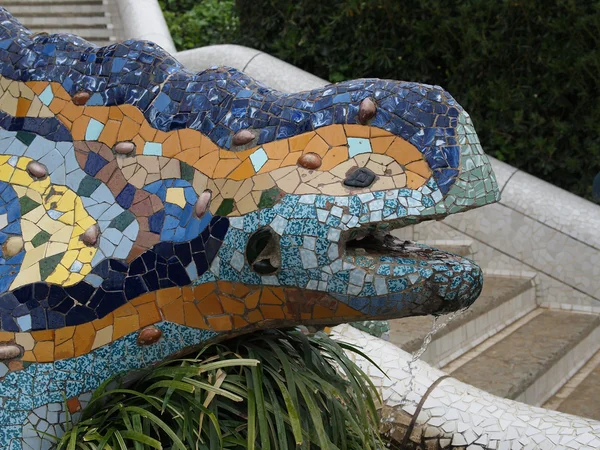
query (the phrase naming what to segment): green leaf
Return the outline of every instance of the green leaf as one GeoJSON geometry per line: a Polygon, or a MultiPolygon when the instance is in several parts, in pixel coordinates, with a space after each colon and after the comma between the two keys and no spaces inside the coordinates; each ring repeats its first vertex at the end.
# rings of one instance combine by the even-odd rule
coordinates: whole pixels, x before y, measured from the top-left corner
{"type": "Polygon", "coordinates": [[[303,397],[306,402],[308,409],[310,413],[310,417],[311,421],[315,428],[316,433],[321,447],[326,449],[330,448],[330,442],[325,432],[321,415],[321,411],[317,407],[312,396],[305,387],[303,383],[299,382],[298,381],[297,385],[303,397]]]}
{"type": "Polygon", "coordinates": [[[137,443],[143,444],[159,450],[163,448],[160,442],[157,440],[143,434],[143,433],[135,431],[131,431],[125,430],[120,433],[123,439],[127,439],[135,441],[137,443]]]}
{"type": "Polygon", "coordinates": [[[160,419],[155,415],[141,408],[133,406],[123,408],[125,409],[123,410],[136,412],[140,415],[149,419],[155,424],[159,427],[170,437],[173,442],[173,445],[181,450],[186,450],[186,449],[183,443],[174,431],[169,427],[160,419]]]}
{"type": "MultiPolygon", "coordinates": [[[[261,443],[261,450],[270,450],[270,442],[268,432],[267,416],[266,412],[262,378],[262,371],[260,367],[255,366],[250,368],[251,376],[255,394],[256,407],[261,443]]],[[[254,357],[254,352],[251,348],[248,353],[252,357],[254,357]]]]}
{"type": "Polygon", "coordinates": [[[185,377],[183,380],[186,382],[191,384],[206,391],[215,393],[216,394],[221,395],[234,401],[241,402],[243,399],[239,396],[231,393],[223,389],[216,388],[210,384],[198,381],[189,377],[185,377]]]}

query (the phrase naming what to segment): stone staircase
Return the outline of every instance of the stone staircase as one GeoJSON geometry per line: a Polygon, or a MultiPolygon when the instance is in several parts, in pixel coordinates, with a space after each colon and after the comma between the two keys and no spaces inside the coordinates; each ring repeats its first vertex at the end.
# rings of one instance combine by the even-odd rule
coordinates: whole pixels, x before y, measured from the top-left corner
{"type": "MultiPolygon", "coordinates": [[[[484,268],[485,280],[482,294],[472,307],[450,319],[444,317],[437,319],[435,326],[439,328],[421,359],[442,370],[459,380],[497,395],[533,405],[600,420],[600,317],[596,314],[540,308],[536,298],[535,273],[512,275],[507,271],[491,271],[484,268]]],[[[424,316],[390,321],[389,341],[410,352],[416,352],[434,326],[434,317],[424,316]]],[[[468,257],[473,257],[469,240],[423,242],[429,245],[468,257]]]]}
{"type": "Polygon", "coordinates": [[[114,0],[6,0],[1,4],[33,32],[64,33],[71,33],[83,37],[89,41],[101,46],[107,45],[120,39],[121,29],[117,5],[114,0]]]}

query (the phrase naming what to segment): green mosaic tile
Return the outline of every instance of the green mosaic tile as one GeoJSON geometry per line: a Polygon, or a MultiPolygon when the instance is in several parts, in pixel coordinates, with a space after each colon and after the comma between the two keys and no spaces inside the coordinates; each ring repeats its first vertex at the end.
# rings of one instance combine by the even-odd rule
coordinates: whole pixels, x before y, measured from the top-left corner
{"type": "Polygon", "coordinates": [[[115,228],[119,231],[123,232],[135,219],[135,215],[129,211],[124,211],[112,220],[109,225],[109,228],[115,228]]]}
{"type": "Polygon", "coordinates": [[[28,196],[24,196],[19,198],[19,201],[21,213],[22,216],[26,214],[39,206],[40,206],[40,204],[29,197],[28,196]]]}
{"type": "Polygon", "coordinates": [[[92,193],[96,190],[101,183],[101,181],[95,178],[88,176],[86,176],[81,182],[77,192],[78,195],[85,197],[90,197],[92,193]]]}
{"type": "Polygon", "coordinates": [[[20,141],[27,146],[29,146],[33,141],[36,137],[36,135],[32,133],[23,131],[19,131],[16,135],[16,138],[20,141]]]}
{"type": "Polygon", "coordinates": [[[186,163],[182,161],[180,161],[180,165],[181,177],[182,179],[191,183],[192,183],[194,175],[195,170],[193,167],[186,163]]]}
{"type": "Polygon", "coordinates": [[[42,280],[45,280],[55,269],[61,260],[65,252],[60,253],[44,258],[39,262],[40,274],[42,280]]]}
{"type": "Polygon", "coordinates": [[[234,200],[232,199],[224,199],[219,207],[216,212],[215,215],[220,216],[225,216],[232,212],[233,210],[234,204],[234,200]]]}
{"type": "Polygon", "coordinates": [[[44,230],[43,230],[34,236],[31,242],[34,247],[37,247],[49,241],[51,234],[44,230]]]}
{"type": "Polygon", "coordinates": [[[258,205],[259,208],[268,208],[272,207],[285,195],[284,192],[277,188],[272,188],[264,191],[261,195],[258,205]]]}

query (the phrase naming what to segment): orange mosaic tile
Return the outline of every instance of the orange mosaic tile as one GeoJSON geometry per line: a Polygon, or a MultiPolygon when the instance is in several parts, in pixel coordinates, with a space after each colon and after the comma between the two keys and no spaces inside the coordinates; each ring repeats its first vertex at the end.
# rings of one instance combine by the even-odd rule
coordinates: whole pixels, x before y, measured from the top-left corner
{"type": "MultiPolygon", "coordinates": [[[[330,147],[326,141],[317,133],[310,141],[303,150],[302,154],[311,153],[315,153],[322,157],[327,153],[330,147]]],[[[344,141],[345,143],[345,138],[344,141]]]]}
{"type": "Polygon", "coordinates": [[[330,147],[340,146],[346,144],[347,140],[345,132],[343,125],[333,125],[324,127],[318,129],[317,132],[325,141],[330,147]]]}
{"type": "Polygon", "coordinates": [[[260,310],[256,309],[247,313],[246,318],[249,323],[256,323],[261,321],[265,319],[264,318],[260,310]]]}
{"type": "Polygon", "coordinates": [[[273,319],[281,319],[285,318],[285,314],[281,306],[269,305],[262,305],[261,308],[261,312],[266,320],[273,319]]]}
{"type": "MultiPolygon", "coordinates": [[[[73,340],[69,339],[70,340],[57,345],[55,342],[54,359],[59,360],[64,359],[71,358],[75,356],[75,350],[73,340]]],[[[51,341],[47,341],[46,344],[52,345],[51,341]]],[[[36,354],[36,358],[39,362],[39,360],[36,354]]]]}
{"type": "Polygon", "coordinates": [[[359,125],[351,125],[347,124],[349,125],[344,125],[345,132],[348,137],[365,138],[370,138],[370,133],[371,127],[367,126],[359,125]]]}
{"type": "Polygon", "coordinates": [[[424,160],[414,162],[406,164],[406,169],[419,175],[424,178],[429,178],[431,175],[431,171],[428,164],[424,160]]]}
{"type": "Polygon", "coordinates": [[[75,351],[76,355],[80,355],[90,352],[94,339],[95,329],[92,323],[88,323],[86,324],[76,326],[73,339],[75,347],[75,351]]]}
{"type": "Polygon", "coordinates": [[[215,331],[220,332],[228,331],[232,330],[233,326],[232,325],[231,316],[227,315],[219,316],[208,317],[207,320],[209,327],[215,331]]]}
{"type": "Polygon", "coordinates": [[[176,323],[185,323],[185,319],[183,307],[183,298],[177,297],[176,299],[161,307],[162,314],[166,320],[176,323]]]}
{"type": "Polygon", "coordinates": [[[212,293],[207,297],[198,302],[198,308],[202,314],[206,316],[218,314],[222,314],[224,312],[219,297],[216,293],[212,293]]]}
{"type": "Polygon", "coordinates": [[[60,328],[56,330],[55,337],[55,345],[59,345],[67,341],[68,340],[72,339],[75,330],[74,327],[63,327],[65,328],[60,328]]]}
{"type": "Polygon", "coordinates": [[[389,148],[392,143],[396,138],[393,136],[385,136],[383,137],[371,138],[371,145],[374,153],[379,154],[386,154],[389,148]]]}
{"type": "Polygon", "coordinates": [[[70,413],[73,414],[78,411],[81,410],[81,404],[78,398],[79,397],[73,397],[67,400],[67,407],[70,413]]]}
{"type": "Polygon", "coordinates": [[[185,319],[185,325],[190,327],[197,328],[206,328],[207,326],[204,315],[199,311],[197,306],[192,303],[185,303],[183,304],[185,319]]]}
{"type": "Polygon", "coordinates": [[[407,187],[411,189],[416,189],[421,186],[426,182],[426,179],[412,172],[408,172],[406,173],[407,179],[407,187]]]}
{"type": "MultiPolygon", "coordinates": [[[[308,314],[307,320],[318,320],[340,321],[363,314],[323,293],[316,293],[314,298],[308,293],[306,299],[298,290],[276,287],[256,286],[253,290],[244,284],[219,281],[218,283],[208,283],[191,288],[171,288],[141,295],[103,318],[85,324],[53,330],[36,331],[29,333],[19,333],[19,339],[25,342],[30,336],[33,348],[24,352],[22,362],[49,362],[83,355],[96,348],[165,320],[178,324],[221,332],[234,331],[246,326],[264,321],[297,319],[300,314],[308,314]]],[[[0,342],[14,342],[16,335],[10,332],[0,332],[0,342]]]]}
{"type": "Polygon", "coordinates": [[[219,297],[224,310],[227,313],[238,315],[244,314],[245,310],[245,306],[243,302],[235,299],[224,294],[221,294],[219,297]]]}
{"type": "Polygon", "coordinates": [[[32,101],[21,96],[18,100],[16,112],[16,117],[25,117],[27,114],[31,105],[32,101]]]}
{"type": "MultiPolygon", "coordinates": [[[[35,356],[35,361],[40,362],[50,362],[54,361],[54,343],[50,341],[38,341],[35,345],[33,352],[34,358],[35,356]]],[[[61,345],[63,346],[68,344],[70,341],[61,345]]],[[[71,355],[67,356],[71,358],[71,355]]]]}
{"type": "Polygon", "coordinates": [[[337,166],[348,159],[348,146],[339,146],[331,149],[326,153],[322,160],[322,163],[320,169],[324,171],[327,171],[337,166]]]}
{"type": "Polygon", "coordinates": [[[310,141],[316,133],[313,131],[305,133],[300,135],[289,138],[289,151],[294,152],[304,150],[306,146],[310,141]]]}
{"type": "Polygon", "coordinates": [[[288,140],[281,140],[273,142],[264,145],[263,147],[269,159],[281,160],[290,152],[289,148],[290,146],[288,140]]]}
{"type": "MultiPolygon", "coordinates": [[[[115,317],[113,328],[113,340],[118,339],[140,329],[140,323],[137,314],[121,317],[115,317]]],[[[178,324],[184,321],[182,319],[178,324]]],[[[183,316],[180,318],[183,319],[183,316]]]]}
{"type": "MultiPolygon", "coordinates": [[[[258,289],[248,295],[248,296],[245,297],[245,304],[247,309],[253,309],[257,307],[261,296],[262,291],[258,289]]],[[[266,291],[267,288],[262,289],[266,291]]]]}

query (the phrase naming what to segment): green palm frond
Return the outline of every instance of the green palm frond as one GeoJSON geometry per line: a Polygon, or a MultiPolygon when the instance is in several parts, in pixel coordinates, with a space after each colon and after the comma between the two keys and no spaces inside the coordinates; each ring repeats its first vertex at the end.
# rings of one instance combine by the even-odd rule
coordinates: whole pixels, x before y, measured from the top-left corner
{"type": "Polygon", "coordinates": [[[307,336],[298,330],[286,331],[271,330],[244,336],[219,344],[207,345],[192,356],[163,363],[142,373],[140,378],[128,386],[123,386],[119,378],[106,381],[96,390],[77,424],[67,424],[67,431],[57,442],[57,450],[183,449],[188,450],[245,449],[268,450],[315,449],[366,450],[384,448],[378,432],[379,426],[377,408],[380,399],[369,379],[347,356],[344,350],[361,352],[345,344],[337,343],[321,332],[307,336]]]}

